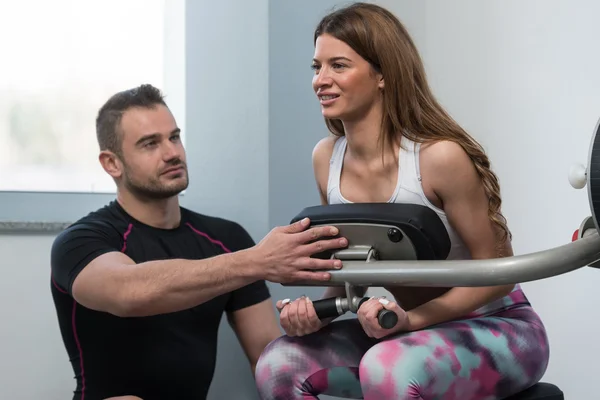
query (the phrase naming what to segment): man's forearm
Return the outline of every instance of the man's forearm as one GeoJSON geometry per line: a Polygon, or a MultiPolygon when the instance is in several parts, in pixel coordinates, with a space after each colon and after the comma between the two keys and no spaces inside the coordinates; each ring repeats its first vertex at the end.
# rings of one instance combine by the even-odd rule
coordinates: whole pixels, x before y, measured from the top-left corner
{"type": "Polygon", "coordinates": [[[125,316],[146,316],[179,311],[199,305],[225,293],[232,291],[260,279],[260,275],[256,271],[256,266],[249,250],[245,250],[200,260],[186,260],[180,259],[144,262],[136,265],[127,266],[120,285],[125,316]]]}

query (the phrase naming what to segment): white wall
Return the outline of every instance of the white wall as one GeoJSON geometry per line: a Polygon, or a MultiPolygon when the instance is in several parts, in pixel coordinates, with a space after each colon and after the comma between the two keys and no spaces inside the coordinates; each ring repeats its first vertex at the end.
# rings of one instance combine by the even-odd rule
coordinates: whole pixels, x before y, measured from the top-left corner
{"type": "MultiPolygon", "coordinates": [[[[600,116],[600,62],[598,16],[600,12],[600,3],[593,0],[509,0],[497,1],[455,0],[451,2],[429,1],[415,2],[389,0],[380,2],[395,12],[414,30],[434,89],[445,106],[486,148],[501,182],[505,213],[514,235],[514,250],[518,254],[542,250],[567,243],[584,218],[591,214],[586,191],[572,189],[566,177],[570,166],[574,162],[586,163],[593,130],[600,116]]],[[[546,324],[551,342],[551,363],[544,379],[560,385],[568,399],[594,398],[600,352],[600,321],[595,318],[600,302],[600,270],[583,268],[569,274],[522,285],[546,324]]]]}

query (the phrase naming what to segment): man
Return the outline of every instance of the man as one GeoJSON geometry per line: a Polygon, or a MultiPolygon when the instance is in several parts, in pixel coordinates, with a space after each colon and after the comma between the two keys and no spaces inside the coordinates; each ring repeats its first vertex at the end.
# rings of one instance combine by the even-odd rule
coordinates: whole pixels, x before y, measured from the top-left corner
{"type": "Polygon", "coordinates": [[[52,292],[62,336],[78,383],[72,399],[93,400],[110,398],[173,399],[205,399],[215,368],[218,326],[224,311],[241,344],[252,368],[265,346],[281,334],[264,280],[281,283],[301,279],[328,280],[329,274],[317,270],[340,268],[339,261],[314,259],[309,256],[325,249],[341,248],[347,244],[332,227],[307,229],[308,222],[275,228],[256,245],[240,224],[220,218],[195,213],[178,205],[178,194],[189,185],[185,153],[177,125],[159,90],[147,84],[115,94],[99,111],[96,123],[100,164],[117,184],[117,199],[80,219],[57,237],[52,248],[52,292]]]}

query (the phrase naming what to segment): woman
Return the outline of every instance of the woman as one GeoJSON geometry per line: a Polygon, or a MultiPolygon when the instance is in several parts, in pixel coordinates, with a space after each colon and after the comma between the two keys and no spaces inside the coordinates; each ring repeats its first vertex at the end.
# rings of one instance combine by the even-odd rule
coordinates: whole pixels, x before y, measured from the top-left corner
{"type": "MultiPolygon", "coordinates": [[[[452,243],[449,259],[492,258],[512,255],[510,232],[502,215],[498,181],[482,148],[443,110],[429,90],[420,56],[406,30],[390,12],[374,4],[357,3],[323,17],[314,34],[315,52],[313,85],[328,127],[333,135],[320,141],[313,152],[314,171],[323,204],[359,202],[392,202],[421,204],[435,210],[445,225],[452,243]]],[[[491,287],[439,288],[387,287],[395,301],[373,298],[360,308],[356,319],[337,321],[319,321],[309,298],[278,303],[281,324],[287,334],[271,343],[265,350],[256,367],[256,381],[262,399],[316,399],[319,394],[371,400],[402,399],[502,399],[535,384],[545,373],[549,356],[548,341],[544,327],[518,284],[491,287]],[[398,324],[386,331],[378,325],[376,315],[384,307],[397,313],[398,324]]],[[[343,288],[328,288],[323,297],[343,296],[343,288]]]]}

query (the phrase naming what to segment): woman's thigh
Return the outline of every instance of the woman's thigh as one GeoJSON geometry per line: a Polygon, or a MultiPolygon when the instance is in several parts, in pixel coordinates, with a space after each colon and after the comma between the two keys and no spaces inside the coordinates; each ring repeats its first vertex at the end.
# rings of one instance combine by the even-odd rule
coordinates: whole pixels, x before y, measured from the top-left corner
{"type": "Polygon", "coordinates": [[[366,335],[357,319],[335,321],[317,332],[301,337],[282,336],[268,345],[263,352],[257,364],[255,376],[259,393],[262,400],[273,399],[317,399],[320,394],[358,399],[362,398],[361,388],[358,378],[358,368],[365,352],[377,342],[366,335]]]}
{"type": "Polygon", "coordinates": [[[528,306],[489,316],[445,323],[423,330],[399,335],[381,342],[371,348],[362,359],[359,371],[364,400],[408,399],[443,400],[492,400],[501,399],[521,391],[538,382],[546,371],[549,357],[548,342],[545,330],[536,313],[528,306]]]}

